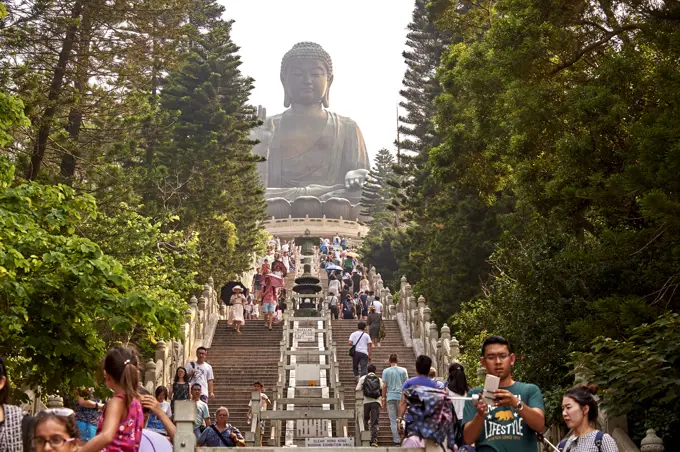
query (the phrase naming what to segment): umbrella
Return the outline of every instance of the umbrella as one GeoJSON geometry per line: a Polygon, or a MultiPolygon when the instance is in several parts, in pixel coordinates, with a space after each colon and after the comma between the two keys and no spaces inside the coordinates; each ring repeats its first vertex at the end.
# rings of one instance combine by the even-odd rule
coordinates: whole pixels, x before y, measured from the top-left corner
{"type": "Polygon", "coordinates": [[[355,258],[359,258],[359,254],[358,254],[354,252],[346,252],[346,256],[352,257],[355,258]]]}
{"type": "Polygon", "coordinates": [[[270,280],[270,285],[275,288],[279,287],[283,287],[284,283],[284,282],[283,278],[273,274],[268,274],[264,276],[265,280],[264,285],[266,285],[266,279],[269,278],[270,280]]]}
{"type": "Polygon", "coordinates": [[[245,293],[245,285],[238,281],[232,281],[225,284],[221,289],[220,294],[220,298],[226,305],[230,305],[230,299],[233,294],[234,287],[239,286],[242,288],[242,292],[245,293]]]}
{"type": "Polygon", "coordinates": [[[155,432],[149,430],[145,428],[142,431],[142,437],[139,451],[140,450],[152,451],[157,452],[172,452],[173,448],[173,445],[168,438],[162,435],[155,432]]]}
{"type": "Polygon", "coordinates": [[[326,270],[343,270],[343,268],[337,265],[333,264],[330,264],[325,267],[326,270]]]}

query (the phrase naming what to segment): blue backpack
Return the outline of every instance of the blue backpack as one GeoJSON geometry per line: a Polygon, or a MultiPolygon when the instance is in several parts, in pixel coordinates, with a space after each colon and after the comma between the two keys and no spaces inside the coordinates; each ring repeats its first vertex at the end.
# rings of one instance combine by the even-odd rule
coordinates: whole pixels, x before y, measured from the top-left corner
{"type": "MultiPolygon", "coordinates": [[[[602,432],[598,430],[595,437],[594,443],[597,448],[597,452],[602,452],[602,450],[603,432],[602,432]]],[[[560,452],[563,452],[565,448],[567,441],[567,439],[562,439],[564,440],[561,440],[557,447],[560,452]]]]}

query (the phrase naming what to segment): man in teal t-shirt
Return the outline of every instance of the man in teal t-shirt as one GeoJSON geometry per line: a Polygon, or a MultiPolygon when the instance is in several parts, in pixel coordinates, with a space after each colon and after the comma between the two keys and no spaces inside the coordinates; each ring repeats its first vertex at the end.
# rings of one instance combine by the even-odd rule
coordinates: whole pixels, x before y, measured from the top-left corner
{"type": "Polygon", "coordinates": [[[398,408],[402,395],[402,389],[403,385],[408,378],[408,373],[405,368],[398,366],[398,359],[397,354],[392,353],[389,358],[390,367],[383,370],[382,379],[384,383],[383,394],[383,398],[386,402],[387,409],[393,436],[393,442],[395,446],[399,446],[401,442],[397,424],[398,408]]]}
{"type": "MultiPolygon", "coordinates": [[[[481,401],[474,407],[471,401],[466,402],[463,415],[464,437],[466,444],[475,444],[476,451],[483,452],[537,452],[538,446],[535,432],[542,432],[545,426],[544,403],[540,390],[536,385],[513,381],[511,374],[511,370],[516,358],[510,349],[508,341],[499,336],[493,336],[486,339],[482,347],[482,357],[480,361],[489,374],[498,376],[500,380],[499,390],[493,392],[497,403],[492,407],[481,401]]],[[[476,388],[469,391],[468,395],[479,394],[483,388],[476,388]]]]}

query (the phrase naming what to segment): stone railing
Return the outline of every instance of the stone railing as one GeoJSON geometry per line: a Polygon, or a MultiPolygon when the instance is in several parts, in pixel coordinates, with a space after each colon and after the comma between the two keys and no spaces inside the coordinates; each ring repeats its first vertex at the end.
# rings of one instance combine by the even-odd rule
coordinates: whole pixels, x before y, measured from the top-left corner
{"type": "Polygon", "coordinates": [[[428,355],[432,360],[438,376],[448,376],[448,368],[451,363],[455,362],[460,353],[460,345],[456,338],[451,336],[450,328],[445,324],[440,329],[431,318],[431,310],[428,306],[423,296],[416,298],[413,294],[411,286],[405,277],[401,277],[401,283],[398,295],[398,303],[394,305],[394,297],[389,288],[385,287],[380,274],[376,272],[375,267],[370,267],[368,278],[371,285],[371,289],[379,295],[384,307],[384,315],[386,319],[397,319],[404,343],[407,347],[412,347],[416,356],[423,354],[428,355]]]}
{"type": "Polygon", "coordinates": [[[171,384],[177,368],[184,365],[195,353],[196,348],[202,346],[209,348],[211,344],[218,320],[226,318],[226,306],[220,303],[218,294],[214,287],[212,276],[204,286],[204,290],[199,297],[192,296],[189,301],[189,307],[186,312],[183,325],[181,327],[182,337],[176,340],[172,340],[169,344],[164,341],[157,341],[156,346],[155,358],[146,363],[144,370],[145,388],[153,394],[156,387],[161,386],[167,386],[171,384]]]}

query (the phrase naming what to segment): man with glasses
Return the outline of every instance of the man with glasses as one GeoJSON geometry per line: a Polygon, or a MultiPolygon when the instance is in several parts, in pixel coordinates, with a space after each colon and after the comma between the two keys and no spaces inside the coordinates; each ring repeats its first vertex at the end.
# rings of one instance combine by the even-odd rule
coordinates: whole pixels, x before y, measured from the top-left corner
{"type": "MultiPolygon", "coordinates": [[[[478,452],[537,452],[538,446],[535,432],[542,432],[545,426],[544,401],[540,390],[536,385],[514,381],[511,375],[511,371],[516,359],[507,340],[500,336],[492,336],[483,341],[482,350],[481,365],[486,368],[488,374],[497,376],[500,380],[499,389],[494,391],[495,405],[489,406],[481,400],[474,406],[471,401],[466,401],[463,417],[465,444],[474,445],[478,452]]],[[[482,387],[469,390],[468,396],[482,393],[482,387]]]]}
{"type": "Polygon", "coordinates": [[[196,416],[194,428],[194,433],[197,439],[201,436],[201,433],[211,424],[209,410],[207,404],[201,400],[201,385],[197,383],[193,383],[191,389],[191,400],[196,403],[196,416]]]}

